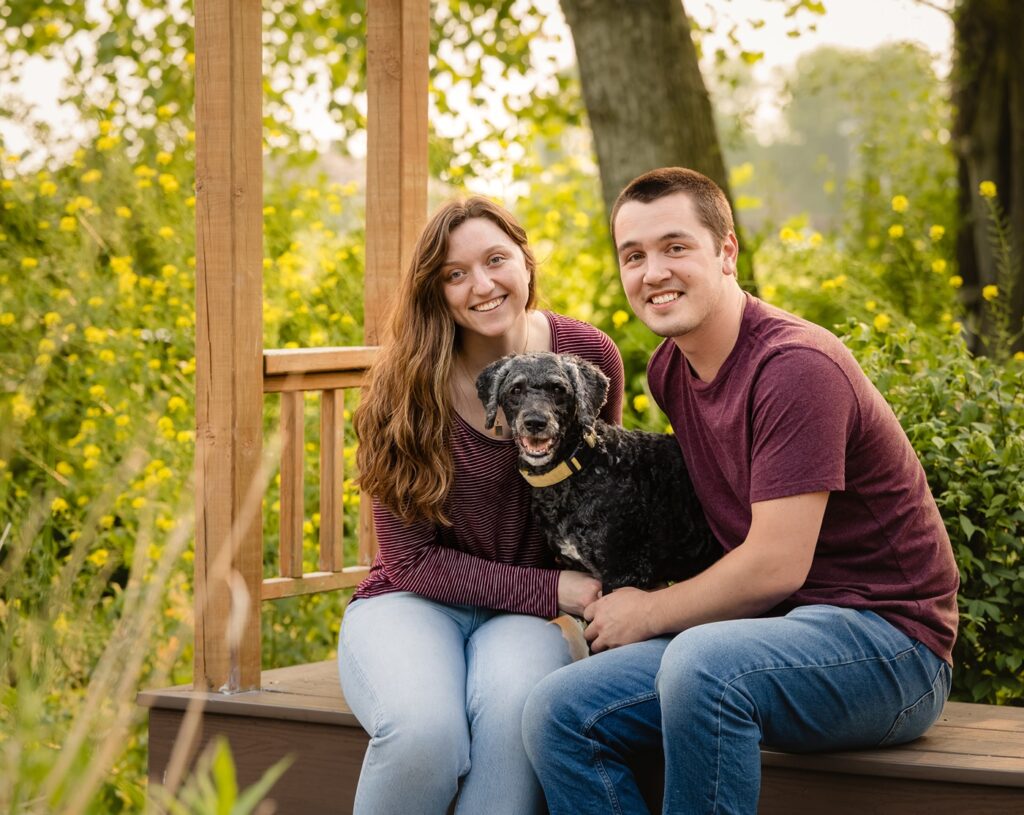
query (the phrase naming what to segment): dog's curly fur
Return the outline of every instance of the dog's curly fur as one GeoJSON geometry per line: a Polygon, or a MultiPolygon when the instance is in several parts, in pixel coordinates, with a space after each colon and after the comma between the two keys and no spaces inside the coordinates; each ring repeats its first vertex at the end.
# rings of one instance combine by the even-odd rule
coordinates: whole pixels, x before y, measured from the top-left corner
{"type": "Polygon", "coordinates": [[[532,507],[536,520],[551,549],[569,564],[601,579],[604,592],[627,586],[646,588],[691,577],[715,561],[723,551],[709,529],[676,441],[673,436],[626,430],[599,420],[598,414],[607,397],[608,380],[598,368],[577,356],[541,352],[506,356],[486,367],[477,380],[477,392],[486,409],[487,427],[492,427],[500,405],[519,449],[520,470],[531,475],[544,475],[574,456],[584,464],[580,471],[554,485],[532,488],[532,507]],[[589,430],[597,440],[592,448],[583,438],[589,430]]]}

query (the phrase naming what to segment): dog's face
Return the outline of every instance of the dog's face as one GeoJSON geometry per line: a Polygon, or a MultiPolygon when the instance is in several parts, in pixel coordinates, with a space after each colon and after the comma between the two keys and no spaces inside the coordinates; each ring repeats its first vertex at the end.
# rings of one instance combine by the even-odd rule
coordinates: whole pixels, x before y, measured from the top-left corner
{"type": "Polygon", "coordinates": [[[532,469],[542,469],[559,461],[564,447],[576,443],[584,431],[592,427],[607,396],[608,379],[599,369],[579,357],[542,352],[507,356],[493,363],[483,370],[477,380],[477,394],[486,407],[486,427],[493,426],[498,407],[502,408],[519,449],[521,463],[532,469]]]}

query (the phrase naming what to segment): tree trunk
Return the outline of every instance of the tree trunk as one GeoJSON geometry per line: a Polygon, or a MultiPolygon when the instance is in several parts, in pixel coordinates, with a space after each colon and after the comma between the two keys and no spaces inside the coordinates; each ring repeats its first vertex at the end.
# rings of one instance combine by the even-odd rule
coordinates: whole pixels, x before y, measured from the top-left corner
{"type": "Polygon", "coordinates": [[[988,338],[991,351],[998,353],[1024,349],[1024,338],[1018,337],[1012,348],[998,348],[991,308],[986,308],[980,293],[985,285],[998,285],[1000,298],[1009,298],[1009,333],[1020,332],[1024,318],[1024,265],[1021,258],[1024,247],[1024,46],[1024,18],[1017,0],[960,0],[954,14],[956,33],[953,99],[956,110],[954,140],[959,162],[961,220],[957,248],[965,302],[981,337],[988,338]],[[981,181],[994,181],[998,191],[998,200],[1005,213],[1013,252],[1008,278],[1000,280],[988,206],[977,190],[981,181]]]}
{"type": "MultiPolygon", "coordinates": [[[[662,166],[684,166],[706,174],[730,196],[725,168],[709,97],[701,75],[686,13],[680,0],[561,0],[561,6],[573,35],[584,99],[592,129],[600,171],[603,198],[608,214],[620,190],[636,176],[662,166]]],[[[749,262],[740,267],[749,279],[749,262]]]]}

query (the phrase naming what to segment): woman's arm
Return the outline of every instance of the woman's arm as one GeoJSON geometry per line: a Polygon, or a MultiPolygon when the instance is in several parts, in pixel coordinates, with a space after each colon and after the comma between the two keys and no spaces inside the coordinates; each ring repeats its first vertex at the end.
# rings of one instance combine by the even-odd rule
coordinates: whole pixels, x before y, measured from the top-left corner
{"type": "Polygon", "coordinates": [[[481,606],[506,611],[546,617],[554,616],[560,608],[571,613],[580,614],[585,606],[596,597],[601,585],[587,574],[528,566],[522,566],[488,560],[438,543],[436,525],[424,520],[406,524],[374,500],[374,518],[379,546],[379,563],[390,584],[398,590],[409,591],[440,602],[481,606]]]}

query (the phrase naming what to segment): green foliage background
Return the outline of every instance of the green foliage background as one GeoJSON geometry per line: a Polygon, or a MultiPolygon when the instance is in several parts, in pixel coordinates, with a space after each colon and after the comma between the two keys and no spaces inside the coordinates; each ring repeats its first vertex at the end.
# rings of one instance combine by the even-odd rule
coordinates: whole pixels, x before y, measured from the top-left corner
{"type": "MultiPolygon", "coordinates": [[[[190,681],[194,282],[192,48],[190,10],[181,4],[13,0],[0,9],[0,87],[42,57],[66,61],[72,73],[66,99],[81,113],[82,133],[35,132],[39,155],[0,156],[0,745],[0,806],[13,811],[132,811],[144,806],[145,735],[132,699],[137,688],[190,681]]],[[[778,181],[801,153],[787,144],[770,151],[743,140],[732,145],[733,187],[750,224],[761,296],[839,332],[889,400],[920,455],[952,538],[963,580],[954,696],[1020,705],[1024,699],[1024,486],[1024,362],[993,346],[988,358],[973,358],[965,348],[952,239],[956,183],[946,128],[945,92],[918,51],[901,47],[860,57],[819,53],[813,73],[843,86],[829,115],[808,116],[821,89],[801,87],[810,71],[798,70],[791,89],[790,127],[816,140],[822,159],[803,171],[825,198],[801,212],[778,181]],[[852,114],[858,128],[840,145],[811,128],[852,114]]],[[[626,425],[666,430],[646,391],[645,364],[657,340],[631,316],[618,285],[576,75],[546,69],[536,47],[547,38],[543,17],[531,4],[446,2],[435,4],[431,99],[435,117],[469,121],[489,104],[486,91],[516,78],[515,92],[499,95],[508,118],[481,130],[452,128],[431,140],[434,200],[469,188],[498,194],[522,218],[540,260],[542,305],[595,323],[616,339],[627,363],[626,425]],[[476,89],[458,106],[456,87],[476,89]]],[[[364,3],[274,0],[265,7],[265,206],[265,347],[361,344],[364,205],[352,158],[339,173],[294,121],[295,89],[324,88],[341,135],[333,158],[356,151],[364,125],[364,3]]],[[[331,657],[345,597],[335,593],[265,605],[264,654],[276,666],[331,657]]],[[[264,500],[267,573],[274,565],[279,506],[275,481],[264,500]]],[[[317,488],[316,403],[308,404],[307,505],[313,507],[317,488]]],[[[26,121],[27,102],[0,99],[0,116],[26,121]]],[[[313,514],[305,526],[310,564],[319,519],[313,514]]],[[[267,440],[274,438],[277,401],[267,399],[267,440]]],[[[353,509],[357,496],[349,479],[343,501],[353,509]]],[[[347,438],[346,459],[351,474],[354,438],[347,438]]]]}

